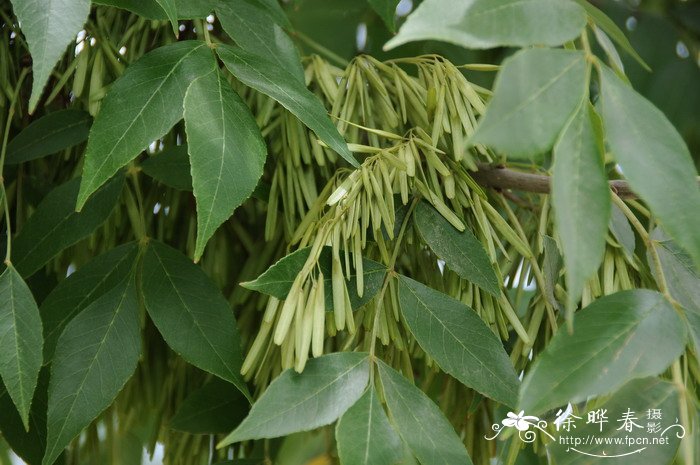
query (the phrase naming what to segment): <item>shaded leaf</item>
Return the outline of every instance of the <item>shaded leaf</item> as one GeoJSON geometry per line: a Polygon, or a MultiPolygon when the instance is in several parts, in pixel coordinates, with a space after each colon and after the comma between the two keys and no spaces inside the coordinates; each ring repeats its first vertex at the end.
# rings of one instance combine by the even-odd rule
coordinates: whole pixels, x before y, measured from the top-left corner
{"type": "Polygon", "coordinates": [[[13,266],[10,263],[0,277],[0,348],[0,376],[8,393],[19,413],[25,428],[29,430],[29,413],[42,362],[42,324],[37,305],[30,290],[13,266]]]}
{"type": "MultiPolygon", "coordinates": [[[[156,20],[168,20],[169,18],[163,8],[158,4],[156,0],[93,0],[93,4],[107,5],[127,10],[149,19],[156,20]]],[[[178,19],[191,19],[204,18],[211,13],[219,0],[174,0],[175,7],[178,19]]]]}
{"type": "Polygon", "coordinates": [[[539,44],[553,46],[560,45],[579,36],[586,23],[586,12],[579,6],[567,0],[425,0],[408,18],[397,35],[385,45],[385,49],[390,49],[408,42],[423,40],[439,40],[474,49],[492,48],[502,46],[512,46],[523,47],[539,44]]]}
{"type": "Polygon", "coordinates": [[[405,378],[382,361],[378,361],[378,368],[387,404],[392,421],[400,435],[416,457],[422,464],[463,465],[473,464],[462,442],[452,426],[439,409],[424,393],[405,378]]]}
{"type": "Polygon", "coordinates": [[[343,465],[393,465],[401,462],[403,455],[403,445],[399,437],[390,424],[382,406],[378,399],[373,387],[370,386],[356,403],[346,411],[337,423],[336,432],[336,437],[339,459],[343,465]]]}
{"type": "Polygon", "coordinates": [[[190,163],[187,146],[184,145],[171,147],[158,154],[149,157],[141,163],[141,167],[144,173],[163,184],[178,190],[187,191],[192,191],[192,180],[190,172],[190,163]]]}
{"type": "Polygon", "coordinates": [[[396,26],[395,22],[396,16],[396,9],[399,3],[399,0],[368,0],[369,4],[380,17],[390,32],[396,32],[396,26]]]}
{"type": "Polygon", "coordinates": [[[679,416],[679,392],[673,383],[654,378],[645,378],[631,381],[625,385],[603,404],[598,407],[607,410],[606,414],[610,423],[604,425],[602,432],[598,424],[581,424],[576,431],[576,437],[581,438],[596,437],[596,441],[591,441],[577,446],[577,451],[572,451],[570,446],[555,440],[549,444],[548,449],[557,465],[583,465],[603,463],[607,462],[622,465],[652,464],[667,465],[672,463],[680,442],[676,434],[681,432],[676,426],[665,432],[649,433],[646,429],[646,416],[650,410],[660,409],[663,416],[663,428],[670,426],[679,416]],[[637,418],[635,423],[643,425],[645,429],[634,428],[634,438],[646,439],[651,446],[646,447],[630,445],[624,442],[616,442],[631,437],[631,433],[620,427],[619,419],[630,409],[637,418]],[[593,462],[588,454],[602,455],[603,451],[608,457],[593,462]],[[668,443],[653,443],[661,438],[666,438],[668,443]],[[602,447],[597,441],[604,441],[602,447]],[[630,453],[640,449],[644,449],[635,453],[630,453]]]}
{"type": "Polygon", "coordinates": [[[81,180],[76,178],[55,188],[41,201],[36,210],[24,225],[12,244],[13,257],[17,270],[24,276],[30,276],[61,251],[93,233],[109,217],[117,202],[123,188],[123,176],[118,175],[97,191],[79,214],[74,208],[81,180]]]}
{"type": "Polygon", "coordinates": [[[12,139],[7,147],[6,164],[12,164],[19,163],[47,156],[80,143],[87,140],[92,121],[92,117],[86,111],[69,109],[50,113],[33,122],[12,139]]]}
{"type": "Polygon", "coordinates": [[[607,141],[613,154],[622,167],[624,174],[633,190],[647,203],[664,228],[693,258],[696,266],[700,266],[700,217],[700,188],[696,179],[697,173],[685,142],[661,111],[617,77],[611,69],[601,65],[602,92],[601,97],[607,141]]]}
{"type": "Polygon", "coordinates": [[[616,241],[618,242],[623,249],[627,257],[630,258],[634,255],[636,244],[635,234],[627,218],[617,205],[612,204],[609,228],[616,241]]]}
{"type": "Polygon", "coordinates": [[[218,378],[213,378],[210,382],[189,394],[177,411],[169,424],[172,429],[193,434],[215,434],[228,433],[244,419],[249,410],[249,403],[236,386],[218,378]]]}
{"type": "Polygon", "coordinates": [[[130,66],[118,80],[114,82],[101,104],[101,109],[92,127],[86,150],[81,186],[76,208],[80,210],[93,192],[122,167],[132,160],[151,143],[166,134],[183,115],[183,101],[190,82],[214,69],[215,61],[206,43],[195,41],[184,41],[160,47],[148,53],[130,66]]]}
{"type": "Polygon", "coordinates": [[[46,442],[46,414],[48,398],[49,369],[45,366],[40,372],[29,415],[29,431],[25,430],[21,419],[3,385],[0,383],[0,424],[0,429],[3,438],[17,455],[30,465],[40,464],[42,459],[46,442]]]}
{"type": "MultiPolygon", "coordinates": [[[[686,312],[686,316],[695,347],[696,353],[700,353],[700,274],[694,266],[690,256],[669,239],[660,228],[656,228],[650,235],[659,258],[668,289],[671,294],[680,304],[686,312]]],[[[658,272],[648,250],[647,259],[651,270],[657,280],[659,279],[658,272]]]]}
{"type": "Polygon", "coordinates": [[[97,299],[127,279],[134,268],[138,252],[137,243],[133,242],[114,248],[95,258],[80,268],[58,284],[42,303],[39,309],[43,323],[44,331],[44,363],[50,362],[53,357],[57,341],[65,326],[79,313],[97,299]]]}
{"type": "Polygon", "coordinates": [[[603,12],[587,0],[574,0],[585,9],[587,14],[591,17],[597,26],[603,31],[624,50],[638,62],[643,67],[648,71],[652,71],[650,68],[639,55],[631,44],[622,30],[603,12]]]}
{"type": "MultiPolygon", "coordinates": [[[[311,251],[311,246],[295,251],[279,260],[256,279],[252,281],[241,283],[242,287],[270,295],[282,301],[286,298],[292,286],[293,281],[302,269],[311,251]]],[[[364,305],[379,292],[384,280],[387,271],[386,267],[379,263],[363,257],[363,275],[364,291],[361,298],[357,293],[356,275],[352,274],[347,282],[347,287],[352,309],[355,310],[364,305]]],[[[333,311],[332,286],[332,251],[330,247],[323,247],[318,260],[319,269],[324,274],[325,298],[325,305],[326,311],[333,311]]],[[[345,266],[344,259],[341,255],[341,265],[345,266]]]]}
{"type": "Polygon", "coordinates": [[[481,242],[467,229],[461,232],[456,229],[436,210],[426,202],[422,201],[418,204],[415,212],[414,221],[422,238],[436,255],[446,263],[449,268],[463,278],[473,283],[496,297],[500,295],[500,281],[481,242]]]}
{"type": "Polygon", "coordinates": [[[271,6],[271,2],[266,2],[262,0],[238,0],[234,3],[230,2],[220,2],[216,10],[217,16],[224,30],[240,47],[258,55],[267,57],[271,61],[275,63],[282,69],[286,69],[299,83],[304,84],[304,72],[299,54],[293,42],[281,27],[279,15],[271,6]]]}
{"type": "Polygon", "coordinates": [[[63,55],[70,44],[74,43],[75,38],[87,20],[90,10],[90,0],[68,0],[49,2],[38,0],[12,0],[14,12],[20,23],[22,32],[26,38],[32,58],[33,77],[32,92],[29,103],[29,109],[30,113],[35,110],[44,88],[49,79],[54,66],[63,55]]]}
{"type": "Polygon", "coordinates": [[[286,370],[272,382],[253,406],[248,416],[240,426],[219,443],[219,447],[250,439],[272,438],[309,430],[329,424],[336,420],[359,399],[367,385],[370,367],[367,353],[342,352],[325,355],[311,360],[307,363],[303,373],[297,373],[292,369],[286,370]]]}
{"type": "Polygon", "coordinates": [[[141,288],[148,313],[168,345],[190,363],[223,379],[232,383],[245,395],[250,396],[240,372],[242,357],[239,334],[233,312],[217,287],[201,269],[180,252],[160,242],[151,241],[143,257],[141,288]]]}
{"type": "Polygon", "coordinates": [[[505,153],[509,159],[530,159],[550,149],[566,123],[584,98],[586,90],[586,64],[584,52],[539,48],[523,50],[506,59],[496,79],[493,97],[470,140],[470,144],[483,144],[505,153]]]}
{"type": "Polygon", "coordinates": [[[226,45],[221,45],[216,49],[219,56],[230,72],[245,84],[274,99],[296,116],[333,150],[353,166],[358,168],[359,164],[348,148],[347,144],[332,122],[319,99],[303,85],[296,80],[292,73],[270,61],[266,58],[246,50],[226,45]]]}
{"type": "Polygon", "coordinates": [[[51,465],[69,443],[113,401],[135,370],[141,353],[141,343],[138,305],[134,283],[132,278],[116,287],[96,300],[68,324],[58,340],[51,370],[48,399],[47,446],[42,465],[51,465]]]}
{"type": "Polygon", "coordinates": [[[574,320],[574,331],[571,335],[565,330],[558,331],[544,350],[536,359],[523,381],[520,392],[520,408],[533,415],[537,415],[553,407],[582,401],[589,397],[611,393],[631,379],[656,375],[662,372],[683,352],[686,338],[685,328],[673,308],[659,292],[640,289],[620,292],[600,298],[576,314],[574,320]]]}
{"type": "Polygon", "coordinates": [[[197,235],[194,255],[195,261],[199,260],[206,244],[219,226],[230,217],[235,209],[251,195],[261,176],[267,153],[266,146],[259,129],[249,109],[224,78],[216,71],[195,79],[187,91],[184,103],[184,114],[191,168],[193,189],[197,207],[197,235]]]}
{"type": "Polygon", "coordinates": [[[598,270],[603,258],[610,215],[610,193],[604,165],[604,150],[602,132],[599,120],[593,109],[586,100],[579,108],[562,132],[554,148],[554,159],[552,190],[552,205],[554,209],[558,237],[561,243],[566,270],[567,308],[567,318],[571,318],[574,309],[581,297],[585,284],[598,270]]]}
{"type": "Polygon", "coordinates": [[[178,21],[177,6],[175,0],[154,0],[161,8],[166,15],[172,26],[173,32],[175,36],[179,35],[178,25],[178,21]]]}
{"type": "Polygon", "coordinates": [[[399,277],[399,299],[401,311],[411,332],[424,351],[434,359],[441,368],[464,384],[493,399],[512,407],[516,404],[519,381],[508,356],[500,340],[472,309],[455,299],[404,276],[399,277]]]}

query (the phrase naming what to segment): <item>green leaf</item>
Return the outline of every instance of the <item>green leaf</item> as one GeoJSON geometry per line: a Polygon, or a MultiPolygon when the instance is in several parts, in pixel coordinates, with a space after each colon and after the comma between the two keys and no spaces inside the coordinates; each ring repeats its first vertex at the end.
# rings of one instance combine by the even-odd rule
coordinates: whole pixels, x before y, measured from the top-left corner
{"type": "Polygon", "coordinates": [[[215,61],[206,43],[194,41],[183,41],[161,47],[145,55],[127,69],[123,75],[114,83],[101,105],[101,109],[91,130],[85,157],[81,187],[77,202],[78,211],[82,208],[90,195],[118,170],[132,160],[151,143],[166,134],[183,115],[183,102],[187,88],[194,79],[214,69],[215,61]]]}
{"type": "Polygon", "coordinates": [[[394,32],[396,31],[396,26],[395,22],[396,16],[396,9],[400,0],[368,0],[369,4],[380,17],[385,24],[389,31],[394,32]]]}
{"type": "MultiPolygon", "coordinates": [[[[281,300],[286,298],[292,286],[293,281],[302,269],[311,251],[311,246],[295,251],[279,260],[253,281],[240,283],[245,288],[270,295],[281,300]]],[[[386,267],[379,263],[363,257],[363,275],[364,291],[361,298],[357,293],[357,284],[356,275],[352,274],[347,283],[347,287],[352,309],[355,310],[361,307],[371,300],[379,291],[383,283],[387,271],[386,267]]],[[[330,247],[323,247],[318,260],[319,269],[324,274],[325,298],[325,305],[326,311],[333,311],[332,286],[332,251],[330,247]]],[[[345,267],[344,258],[341,253],[341,265],[345,267]]]]}
{"type": "Polygon", "coordinates": [[[611,393],[631,379],[657,375],[665,370],[684,350],[686,336],[685,327],[672,307],[659,292],[640,289],[620,292],[600,298],[575,315],[573,335],[564,330],[558,331],[544,350],[538,357],[523,381],[520,392],[520,408],[531,414],[536,415],[556,406],[583,401],[589,397],[611,393]]]}
{"type": "Polygon", "coordinates": [[[249,402],[235,386],[218,378],[214,378],[205,385],[189,394],[177,411],[169,424],[172,429],[193,434],[218,434],[227,433],[239,425],[249,411],[249,402]]]}
{"type": "Polygon", "coordinates": [[[449,268],[463,278],[473,283],[496,297],[500,296],[500,282],[483,245],[468,228],[461,232],[456,229],[436,210],[426,202],[422,201],[417,206],[414,218],[415,223],[422,238],[434,253],[447,264],[449,268]]]}
{"type": "Polygon", "coordinates": [[[6,164],[15,164],[47,156],[80,143],[87,140],[90,127],[92,123],[92,117],[86,111],[69,109],[50,113],[33,122],[11,140],[7,147],[6,164]]]}
{"type": "MultiPolygon", "coordinates": [[[[656,228],[650,235],[657,253],[669,292],[680,304],[686,312],[686,316],[695,347],[696,353],[700,353],[700,274],[694,266],[691,257],[671,241],[660,228],[656,228]]],[[[656,279],[659,280],[658,271],[650,255],[650,251],[647,251],[647,259],[650,268],[656,279]]]]}
{"type": "Polygon", "coordinates": [[[177,6],[175,0],[154,0],[162,9],[171,23],[174,35],[177,37],[179,34],[178,25],[178,21],[177,6]]]}
{"type": "Polygon", "coordinates": [[[577,38],[586,24],[586,14],[582,7],[566,0],[425,0],[408,18],[397,35],[383,47],[388,50],[408,42],[427,40],[439,40],[474,49],[492,48],[502,46],[526,47],[532,45],[543,45],[556,46],[577,38]]]}
{"type": "Polygon", "coordinates": [[[576,421],[575,437],[583,439],[576,451],[571,450],[571,445],[564,442],[554,441],[549,444],[547,449],[557,465],[595,465],[609,463],[620,465],[636,465],[640,464],[671,465],[681,440],[676,434],[681,432],[677,426],[664,432],[651,433],[646,430],[647,416],[649,410],[657,409],[661,411],[663,428],[672,425],[679,417],[679,391],[673,383],[655,378],[645,378],[629,382],[604,403],[595,407],[607,410],[606,414],[608,421],[603,427],[595,423],[586,424],[586,418],[576,421]],[[636,423],[645,429],[634,428],[635,433],[631,433],[620,427],[622,423],[617,423],[629,409],[637,417],[636,423]],[[631,445],[624,442],[626,437],[650,441],[648,447],[631,445]],[[668,443],[653,443],[661,438],[666,438],[668,443]],[[596,437],[595,441],[582,442],[589,437],[596,437]],[[597,454],[598,460],[583,454],[597,454]],[[596,442],[603,441],[604,447],[596,442]],[[603,453],[609,457],[600,458],[603,453]],[[636,453],[631,453],[639,449],[644,449],[636,453]]]}
{"type": "Polygon", "coordinates": [[[197,207],[197,235],[194,255],[195,261],[199,260],[206,244],[219,226],[230,217],[235,209],[250,196],[262,175],[267,149],[259,129],[249,109],[224,78],[216,70],[194,80],[187,91],[184,103],[184,113],[191,168],[193,189],[197,207]]]}
{"type": "Polygon", "coordinates": [[[399,276],[399,299],[401,311],[411,332],[423,350],[434,359],[441,368],[464,384],[493,399],[512,407],[516,404],[519,381],[508,356],[500,340],[472,309],[455,299],[404,276],[399,276]]]}
{"type": "Polygon", "coordinates": [[[41,201],[36,210],[24,225],[12,244],[12,252],[16,269],[24,276],[30,276],[61,251],[93,233],[110,215],[121,194],[123,183],[123,176],[118,175],[99,190],[96,194],[84,207],[82,212],[78,213],[74,209],[81,178],[76,178],[55,188],[41,201]]]}
{"type": "Polygon", "coordinates": [[[124,281],[128,279],[137,259],[138,247],[136,241],[114,248],[90,261],[58,284],[42,303],[39,310],[42,318],[44,330],[44,362],[49,362],[53,357],[57,341],[65,326],[77,315],[97,299],[124,281]]]}
{"type": "Polygon", "coordinates": [[[400,435],[416,457],[423,465],[471,465],[472,462],[461,440],[452,426],[439,409],[425,394],[397,372],[379,359],[378,368],[387,404],[392,421],[400,435]]]}
{"type": "Polygon", "coordinates": [[[67,47],[75,41],[75,37],[82,28],[88,17],[90,10],[90,0],[68,0],[60,2],[48,2],[40,0],[12,0],[14,12],[21,25],[21,29],[26,38],[32,58],[33,76],[32,92],[29,103],[29,112],[32,113],[36,108],[44,88],[48,81],[55,65],[65,52],[67,47]]]}
{"type": "Polygon", "coordinates": [[[217,287],[201,269],[180,252],[157,241],[151,241],[143,257],[141,287],[147,311],[154,323],[169,346],[188,362],[233,384],[245,395],[249,397],[248,389],[240,373],[242,358],[239,335],[233,311],[217,287]]]}
{"type": "Polygon", "coordinates": [[[617,205],[612,204],[609,228],[616,241],[619,243],[628,258],[633,257],[636,246],[636,241],[634,232],[627,218],[617,205]]]}
{"type": "Polygon", "coordinates": [[[0,277],[0,348],[0,376],[22,419],[25,429],[29,430],[29,414],[32,400],[42,362],[42,348],[43,344],[42,329],[42,324],[37,305],[30,290],[13,266],[10,263],[0,277]]]}
{"type": "Polygon", "coordinates": [[[318,98],[302,84],[298,82],[292,73],[264,57],[246,50],[226,45],[221,45],[216,49],[219,56],[230,72],[245,84],[274,99],[298,118],[308,127],[324,142],[354,167],[360,166],[348,148],[345,141],[329,118],[327,112],[318,98]]]}
{"type": "Polygon", "coordinates": [[[45,366],[40,372],[29,415],[29,431],[25,430],[21,419],[3,385],[0,383],[0,424],[0,429],[3,438],[17,455],[29,464],[40,464],[46,443],[46,417],[49,376],[49,369],[45,366]]]}
{"type": "Polygon", "coordinates": [[[607,141],[611,151],[619,163],[631,187],[645,201],[664,228],[693,258],[696,266],[700,266],[700,214],[700,188],[696,179],[697,172],[687,147],[680,135],[660,110],[617,77],[611,69],[600,65],[602,86],[601,97],[607,141]]]}
{"type": "Polygon", "coordinates": [[[260,56],[266,56],[280,68],[288,71],[300,84],[304,85],[304,72],[297,49],[292,41],[279,24],[279,18],[270,7],[260,0],[238,0],[234,3],[228,2],[222,2],[217,6],[216,14],[225,32],[242,48],[260,56]]]}
{"type": "Polygon", "coordinates": [[[587,14],[591,17],[597,26],[603,31],[624,50],[638,62],[643,67],[648,71],[652,71],[650,68],[639,55],[631,44],[622,30],[602,11],[586,0],[574,0],[585,9],[587,14]]]}
{"type": "Polygon", "coordinates": [[[566,270],[567,296],[567,318],[571,318],[574,309],[581,297],[585,283],[597,272],[603,258],[610,215],[610,192],[604,165],[604,150],[601,124],[591,105],[587,101],[582,103],[562,132],[554,148],[554,160],[552,190],[552,200],[559,239],[561,243],[566,270]]]}
{"type": "Polygon", "coordinates": [[[559,304],[555,296],[555,288],[559,278],[563,260],[558,248],[556,241],[551,236],[543,235],[544,261],[542,271],[544,277],[545,297],[555,309],[559,309],[559,304]]]}
{"type": "Polygon", "coordinates": [[[192,179],[190,171],[190,163],[187,146],[183,145],[171,147],[144,160],[140,165],[144,173],[163,184],[178,190],[185,191],[192,191],[192,179]]]}
{"type": "MultiPolygon", "coordinates": [[[[169,20],[169,18],[164,10],[156,0],[92,0],[94,4],[111,6],[127,10],[149,19],[156,20],[169,20]]],[[[174,4],[178,19],[195,19],[204,18],[211,13],[219,0],[174,0],[174,4]]]]}
{"type": "Polygon", "coordinates": [[[471,145],[484,144],[503,152],[510,159],[530,159],[550,149],[566,123],[584,98],[586,91],[586,62],[584,52],[555,49],[540,49],[523,50],[505,60],[495,82],[494,95],[470,140],[471,145]]]}
{"type": "Polygon", "coordinates": [[[48,398],[47,446],[42,465],[51,465],[69,443],[113,401],[135,370],[141,353],[141,341],[138,305],[134,282],[131,278],[97,299],[69,323],[59,338],[52,364],[48,398]]]}
{"type": "Polygon", "coordinates": [[[346,411],[337,423],[336,432],[336,439],[339,459],[343,465],[393,465],[401,462],[403,455],[403,445],[400,438],[391,426],[382,406],[377,397],[373,387],[370,386],[356,403],[346,411]]]}
{"type": "Polygon", "coordinates": [[[343,352],[330,354],[310,360],[302,373],[297,373],[292,369],[286,370],[272,382],[253,406],[248,416],[240,426],[219,443],[218,447],[251,439],[272,438],[309,430],[332,423],[336,420],[361,397],[368,383],[370,364],[366,353],[343,352]]]}

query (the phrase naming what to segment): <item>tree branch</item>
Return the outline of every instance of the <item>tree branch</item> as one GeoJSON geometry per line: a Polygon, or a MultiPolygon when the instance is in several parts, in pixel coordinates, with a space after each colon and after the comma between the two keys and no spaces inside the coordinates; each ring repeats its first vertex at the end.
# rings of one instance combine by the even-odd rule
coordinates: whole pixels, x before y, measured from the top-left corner
{"type": "MultiPolygon", "coordinates": [[[[480,185],[497,189],[510,189],[534,193],[549,194],[551,190],[551,176],[522,172],[500,166],[483,163],[478,163],[478,171],[470,173],[474,180],[480,185]]],[[[631,189],[626,181],[622,180],[609,180],[611,190],[615,192],[617,196],[623,199],[634,199],[638,197],[631,189]]]]}

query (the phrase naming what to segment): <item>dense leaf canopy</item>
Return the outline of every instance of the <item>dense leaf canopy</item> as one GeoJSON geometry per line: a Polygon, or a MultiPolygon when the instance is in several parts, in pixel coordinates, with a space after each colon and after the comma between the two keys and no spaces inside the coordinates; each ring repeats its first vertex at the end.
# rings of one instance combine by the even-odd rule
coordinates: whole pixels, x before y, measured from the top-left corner
{"type": "Polygon", "coordinates": [[[158,450],[164,464],[394,465],[638,464],[697,464],[700,366],[700,190],[694,155],[700,146],[700,35],[690,2],[654,2],[654,16],[636,1],[634,15],[620,5],[582,0],[73,0],[11,0],[0,5],[0,180],[3,262],[0,271],[0,464],[138,464],[158,450]]]}

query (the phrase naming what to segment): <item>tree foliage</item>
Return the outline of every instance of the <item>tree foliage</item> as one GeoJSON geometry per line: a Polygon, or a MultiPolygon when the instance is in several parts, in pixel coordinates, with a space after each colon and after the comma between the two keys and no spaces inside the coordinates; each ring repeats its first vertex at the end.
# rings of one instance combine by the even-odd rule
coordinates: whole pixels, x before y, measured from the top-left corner
{"type": "MultiPolygon", "coordinates": [[[[606,463],[606,454],[619,455],[618,463],[696,464],[700,331],[700,187],[686,139],[659,108],[630,84],[629,67],[650,68],[613,20],[586,0],[422,0],[407,18],[398,17],[396,0],[278,2],[274,0],[64,0],[57,2],[13,0],[0,6],[3,37],[0,46],[1,178],[5,257],[0,283],[0,427],[2,442],[28,463],[140,463],[142,452],[162,443],[167,464],[248,463],[373,465],[422,464],[606,463]],[[630,452],[618,444],[601,456],[592,444],[566,450],[553,436],[569,413],[579,419],[601,405],[611,412],[663,410],[685,434],[673,434],[664,448],[630,452]],[[373,52],[347,57],[345,39],[330,44],[311,36],[325,30],[346,38],[346,15],[360,16],[382,42],[362,46],[373,52]]],[[[623,437],[612,427],[605,438],[623,437]]]]}

